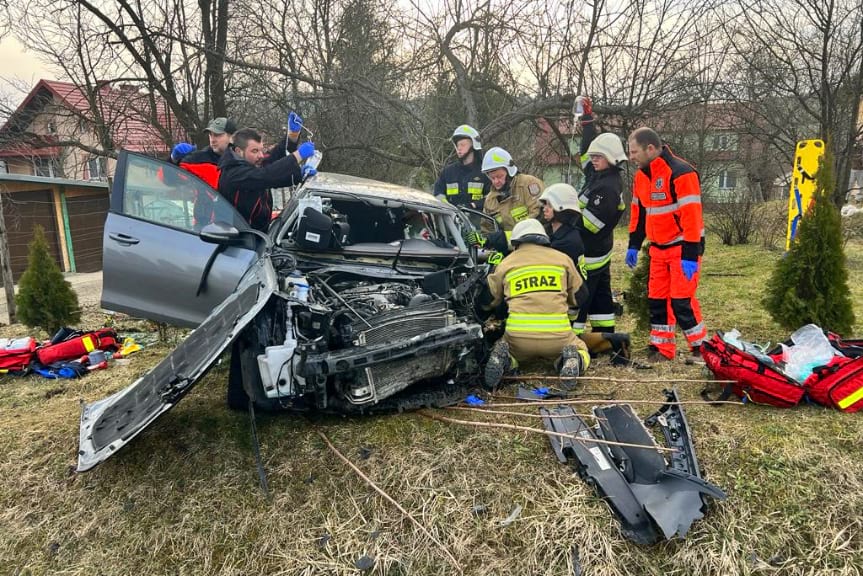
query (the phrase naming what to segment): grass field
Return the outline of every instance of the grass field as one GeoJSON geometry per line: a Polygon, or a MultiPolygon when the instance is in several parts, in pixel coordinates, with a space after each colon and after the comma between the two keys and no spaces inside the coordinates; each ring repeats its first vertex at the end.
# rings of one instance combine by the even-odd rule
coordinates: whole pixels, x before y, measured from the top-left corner
{"type": "MultiPolygon", "coordinates": [[[[557,462],[544,436],[518,432],[478,429],[437,422],[416,413],[353,419],[258,416],[258,431],[272,498],[267,501],[258,485],[247,414],[227,411],[224,400],[227,364],[222,362],[174,409],[113,458],[87,474],[75,473],[80,398],[91,402],[126,386],[160,359],[171,345],[159,343],[132,357],[131,363],[73,381],[2,377],[0,389],[0,575],[138,575],[357,574],[356,561],[365,555],[374,559],[373,574],[604,575],[862,574],[863,570],[863,418],[807,405],[788,410],[751,405],[686,406],[704,476],[728,492],[728,501],[713,505],[705,518],[695,523],[686,539],[643,548],[624,539],[608,507],[571,470],[557,462]],[[456,569],[443,550],[339,460],[318,435],[319,431],[431,532],[457,560],[456,569]],[[499,525],[517,505],[523,509],[508,526],[499,525]]],[[[759,305],[764,286],[779,254],[753,246],[722,247],[710,242],[699,296],[709,330],[739,328],[746,339],[777,342],[787,336],[759,305]]],[[[701,368],[677,362],[647,371],[614,368],[598,360],[591,373],[623,380],[667,379],[667,383],[585,382],[583,392],[614,392],[617,399],[658,400],[674,378],[702,378],[701,368]]],[[[849,268],[856,305],[856,334],[863,334],[863,242],[848,245],[849,268]]],[[[541,426],[534,418],[439,411],[458,418],[541,426]]],[[[628,273],[622,266],[623,242],[620,238],[614,264],[615,287],[622,288],[628,273]]],[[[697,401],[701,384],[678,383],[682,398],[697,401]]],[[[102,315],[92,309],[85,317],[89,327],[98,327],[102,315]]],[[[25,327],[3,327],[1,336],[25,335],[25,327]]],[[[633,334],[638,348],[645,346],[647,334],[633,334]]],[[[633,319],[623,316],[621,329],[632,328],[633,319]]],[[[646,416],[655,406],[639,405],[637,411],[646,416]]]]}

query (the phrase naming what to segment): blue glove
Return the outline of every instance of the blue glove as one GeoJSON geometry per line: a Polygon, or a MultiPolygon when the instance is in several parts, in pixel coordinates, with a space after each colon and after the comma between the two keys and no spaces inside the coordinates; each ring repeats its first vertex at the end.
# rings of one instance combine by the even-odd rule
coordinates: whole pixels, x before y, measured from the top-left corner
{"type": "Polygon", "coordinates": [[[301,117],[295,112],[291,111],[288,117],[288,130],[291,132],[299,132],[303,126],[303,121],[301,117]]]}
{"type": "Polygon", "coordinates": [[[183,157],[192,152],[196,150],[196,146],[185,142],[182,142],[175,145],[172,150],[170,156],[172,161],[176,163],[180,161],[183,157]]]}
{"type": "Polygon", "coordinates": [[[699,269],[699,264],[697,261],[685,260],[681,260],[682,269],[683,273],[687,280],[691,280],[698,271],[699,269]]]}
{"type": "Polygon", "coordinates": [[[297,150],[301,158],[301,160],[305,160],[310,157],[314,155],[315,151],[315,145],[311,142],[305,142],[299,145],[298,150],[297,150]]]}
{"type": "Polygon", "coordinates": [[[470,406],[475,406],[484,405],[485,401],[481,398],[473,394],[466,397],[465,402],[467,404],[470,406]]]}
{"type": "Polygon", "coordinates": [[[311,177],[316,175],[317,171],[314,167],[307,165],[302,166],[302,176],[304,180],[311,177]]]}
{"type": "Polygon", "coordinates": [[[627,251],[625,259],[625,264],[630,268],[634,268],[637,266],[638,258],[638,250],[630,247],[627,251]]]}

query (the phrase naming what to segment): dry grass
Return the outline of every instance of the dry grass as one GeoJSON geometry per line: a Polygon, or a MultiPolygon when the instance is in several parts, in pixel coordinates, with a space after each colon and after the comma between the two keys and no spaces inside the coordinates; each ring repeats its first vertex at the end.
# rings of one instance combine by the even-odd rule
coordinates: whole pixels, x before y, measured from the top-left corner
{"type": "MultiPolygon", "coordinates": [[[[860,417],[807,406],[786,410],[755,406],[686,406],[705,476],[728,491],[729,501],[714,505],[706,518],[695,523],[687,539],[644,548],[624,540],[607,506],[566,467],[558,463],[544,438],[530,433],[474,429],[433,421],[416,413],[360,419],[259,416],[258,429],[272,496],[267,502],[258,486],[247,415],[230,412],[224,406],[226,364],[212,371],[184,401],[118,455],[89,473],[74,475],[80,398],[91,402],[121,388],[152,366],[169,348],[168,344],[151,346],[128,364],[72,381],[3,377],[0,389],[0,574],[208,574],[358,574],[355,562],[365,554],[375,559],[374,574],[456,574],[439,547],[340,461],[314,432],[323,430],[339,450],[428,529],[456,557],[465,574],[572,575],[575,549],[587,575],[737,574],[860,575],[863,564],[863,424],[860,417]],[[508,527],[499,525],[518,504],[523,511],[508,527]]],[[[710,329],[738,327],[748,338],[775,341],[786,336],[758,305],[763,284],[778,255],[750,246],[723,248],[710,244],[700,299],[710,329]]],[[[594,374],[624,378],[699,378],[701,369],[678,362],[646,371],[619,370],[597,361],[594,374]]],[[[663,384],[589,382],[584,391],[615,390],[619,399],[659,399],[663,384]]],[[[856,302],[863,302],[863,243],[848,244],[856,302]]],[[[454,417],[537,426],[531,418],[458,412],[454,417]]],[[[679,384],[683,399],[697,399],[700,384],[679,384]]],[[[618,287],[627,274],[618,258],[614,270],[618,287]]],[[[863,307],[857,305],[857,334],[863,334],[863,307]]],[[[1,336],[26,333],[21,327],[3,328],[1,336]]],[[[97,327],[102,317],[93,311],[84,321],[97,327]]],[[[645,416],[652,407],[639,405],[636,411],[645,416]]],[[[637,334],[637,344],[646,344],[646,334],[637,334]]]]}

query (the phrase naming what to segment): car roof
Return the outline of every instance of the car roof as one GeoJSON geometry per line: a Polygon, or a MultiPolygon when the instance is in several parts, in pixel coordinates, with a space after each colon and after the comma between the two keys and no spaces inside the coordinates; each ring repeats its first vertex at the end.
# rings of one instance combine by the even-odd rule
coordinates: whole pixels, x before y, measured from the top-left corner
{"type": "Polygon", "coordinates": [[[339,192],[382,200],[386,200],[423,205],[443,210],[450,211],[455,209],[450,204],[440,201],[430,193],[408,187],[375,180],[336,173],[321,172],[304,186],[304,191],[339,192]]]}

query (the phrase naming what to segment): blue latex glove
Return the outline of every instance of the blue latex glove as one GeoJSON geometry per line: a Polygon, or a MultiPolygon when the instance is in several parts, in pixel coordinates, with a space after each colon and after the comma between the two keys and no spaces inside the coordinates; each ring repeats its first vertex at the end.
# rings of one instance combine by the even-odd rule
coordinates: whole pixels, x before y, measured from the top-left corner
{"type": "Polygon", "coordinates": [[[698,271],[699,269],[699,264],[697,261],[685,260],[681,260],[682,269],[683,273],[687,280],[691,280],[698,271]]]}
{"type": "Polygon", "coordinates": [[[475,406],[484,405],[485,401],[481,398],[475,395],[470,395],[465,398],[465,403],[471,406],[475,406]]]}
{"type": "Polygon", "coordinates": [[[550,393],[549,388],[545,387],[540,387],[542,388],[535,388],[533,389],[533,393],[537,396],[541,398],[545,398],[550,393]]]}
{"type": "Polygon", "coordinates": [[[303,125],[303,121],[301,117],[296,113],[291,111],[288,117],[288,130],[291,132],[298,132],[302,129],[303,125]]]}
{"type": "Polygon", "coordinates": [[[185,142],[182,142],[175,145],[172,150],[170,156],[172,161],[176,163],[180,161],[183,157],[192,152],[196,150],[196,146],[185,142]]]}
{"type": "Polygon", "coordinates": [[[627,250],[625,259],[625,263],[629,268],[633,268],[637,267],[638,255],[639,250],[631,248],[627,250]]]}
{"type": "Polygon", "coordinates": [[[302,168],[302,175],[303,179],[306,179],[316,175],[318,171],[313,167],[305,164],[302,168]]]}
{"type": "Polygon", "coordinates": [[[305,160],[315,154],[315,147],[314,143],[310,142],[305,142],[300,144],[297,150],[301,158],[301,160],[305,160]]]}

